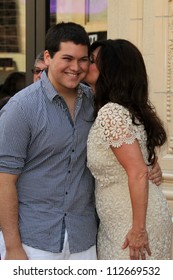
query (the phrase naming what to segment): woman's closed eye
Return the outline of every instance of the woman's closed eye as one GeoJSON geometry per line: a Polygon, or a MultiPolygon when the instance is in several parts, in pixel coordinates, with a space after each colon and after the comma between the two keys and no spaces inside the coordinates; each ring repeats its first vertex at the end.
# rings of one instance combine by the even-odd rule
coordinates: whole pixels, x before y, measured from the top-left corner
{"type": "Polygon", "coordinates": [[[95,63],[94,57],[92,56],[90,56],[90,62],[91,64],[95,63]]]}

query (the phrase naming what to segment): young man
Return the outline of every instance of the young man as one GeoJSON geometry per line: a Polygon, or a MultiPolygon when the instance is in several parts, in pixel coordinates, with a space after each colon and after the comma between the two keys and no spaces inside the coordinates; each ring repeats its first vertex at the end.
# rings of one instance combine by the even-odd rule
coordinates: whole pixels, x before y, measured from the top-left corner
{"type": "Polygon", "coordinates": [[[89,64],[89,38],[83,27],[74,23],[59,23],[47,32],[44,57],[48,70],[43,72],[40,82],[34,83],[13,97],[1,111],[0,126],[0,224],[5,242],[6,253],[2,252],[3,258],[10,259],[96,259],[96,252],[97,216],[95,211],[94,188],[94,180],[86,164],[86,144],[89,130],[93,122],[93,96],[88,87],[80,83],[86,76],[89,64]]]}

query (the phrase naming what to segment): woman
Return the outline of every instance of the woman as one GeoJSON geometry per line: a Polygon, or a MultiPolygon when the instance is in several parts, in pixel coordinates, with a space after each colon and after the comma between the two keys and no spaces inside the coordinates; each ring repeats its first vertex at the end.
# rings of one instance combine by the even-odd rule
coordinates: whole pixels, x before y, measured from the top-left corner
{"type": "Polygon", "coordinates": [[[148,100],[148,83],[146,70],[142,56],[138,49],[130,42],[122,39],[94,42],[91,48],[91,67],[95,67],[95,71],[89,71],[86,82],[92,86],[95,93],[95,107],[96,119],[94,124],[90,131],[88,139],[88,166],[96,180],[96,204],[97,210],[100,220],[98,235],[98,259],[171,259],[171,217],[167,202],[160,188],[148,180],[148,174],[156,157],[156,148],[162,146],[166,141],[166,133],[160,120],[157,116],[153,107],[148,100]]]}

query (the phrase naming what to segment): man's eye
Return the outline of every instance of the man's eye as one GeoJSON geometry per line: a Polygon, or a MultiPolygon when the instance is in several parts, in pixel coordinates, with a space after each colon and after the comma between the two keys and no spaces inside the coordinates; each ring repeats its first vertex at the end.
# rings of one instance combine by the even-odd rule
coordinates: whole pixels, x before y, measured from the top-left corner
{"type": "Polygon", "coordinates": [[[87,58],[84,58],[80,59],[80,62],[89,62],[89,59],[87,58]]]}
{"type": "Polygon", "coordinates": [[[69,61],[71,60],[71,58],[67,57],[62,58],[69,61]]]}

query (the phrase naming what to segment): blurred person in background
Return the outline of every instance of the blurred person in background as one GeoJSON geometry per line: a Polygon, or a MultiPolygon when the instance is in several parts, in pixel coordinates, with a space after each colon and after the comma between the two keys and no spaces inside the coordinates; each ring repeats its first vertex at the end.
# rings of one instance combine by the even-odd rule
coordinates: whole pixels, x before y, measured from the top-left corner
{"type": "Polygon", "coordinates": [[[34,64],[34,68],[32,69],[33,77],[33,82],[34,82],[38,81],[41,77],[42,72],[46,69],[47,69],[47,67],[44,61],[44,51],[40,52],[37,56],[34,64]]]}
{"type": "Polygon", "coordinates": [[[0,94],[0,109],[7,103],[9,99],[13,96],[19,91],[26,87],[26,73],[21,71],[18,71],[11,73],[6,79],[4,83],[1,87],[0,94]]]}

